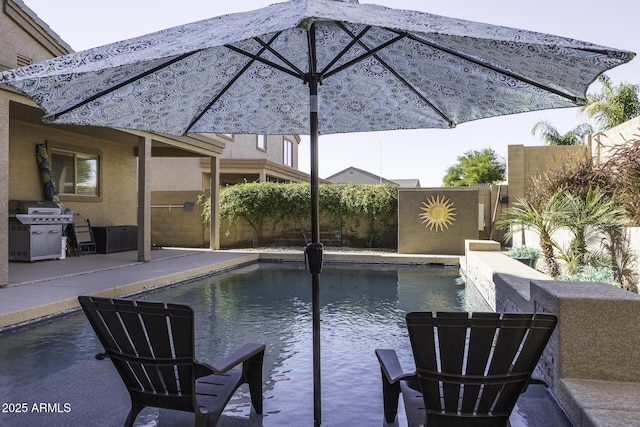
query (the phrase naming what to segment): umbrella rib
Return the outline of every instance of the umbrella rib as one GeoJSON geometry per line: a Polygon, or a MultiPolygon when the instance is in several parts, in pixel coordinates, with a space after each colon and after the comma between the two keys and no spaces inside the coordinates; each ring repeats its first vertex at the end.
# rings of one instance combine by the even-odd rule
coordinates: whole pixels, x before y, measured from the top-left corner
{"type": "Polygon", "coordinates": [[[263,47],[257,54],[252,54],[236,47],[231,45],[224,45],[229,49],[248,57],[250,59],[242,68],[208,104],[205,108],[200,111],[193,119],[186,128],[185,133],[188,133],[191,129],[206,113],[227,91],[247,70],[252,65],[255,60],[277,68],[294,76],[299,78],[301,77],[283,67],[281,67],[260,57],[265,50],[273,51],[270,49],[270,45],[278,37],[280,33],[277,33],[266,43],[261,40],[256,38],[255,40],[259,42],[263,47]]]}
{"type": "Polygon", "coordinates": [[[423,94],[419,92],[417,88],[411,84],[386,62],[375,53],[407,37],[408,33],[403,33],[395,32],[399,36],[373,49],[367,46],[359,37],[356,41],[356,36],[340,22],[336,23],[349,35],[354,38],[353,42],[358,44],[368,52],[331,71],[327,76],[334,74],[354,64],[372,56],[389,71],[405,86],[425,103],[453,128],[457,125],[451,120],[442,110],[438,108],[426,98],[423,94]]]}
{"type": "Polygon", "coordinates": [[[340,52],[336,55],[332,61],[324,68],[320,74],[323,75],[341,58],[373,27],[367,26],[356,36],[347,29],[342,22],[335,22],[339,27],[353,38],[351,42],[340,52]]]}
{"type": "Polygon", "coordinates": [[[61,116],[73,110],[83,106],[105,95],[106,94],[114,92],[123,87],[137,80],[139,80],[164,68],[195,54],[201,51],[201,49],[199,50],[193,51],[179,56],[173,59],[163,63],[143,73],[137,75],[103,91],[99,92],[84,100],[60,112],[49,115],[49,118],[56,120],[61,116]]]}
{"type": "MultiPolygon", "coordinates": [[[[255,54],[251,53],[232,45],[225,45],[227,48],[247,57],[279,70],[292,76],[303,80],[303,72],[299,70],[284,58],[279,55],[261,40],[257,38],[254,39],[262,45],[263,45],[263,49],[259,53],[255,54]],[[277,55],[279,59],[283,60],[288,65],[294,69],[292,70],[274,62],[261,57],[260,56],[266,49],[277,55]]],[[[281,33],[277,33],[268,43],[268,44],[272,43],[279,35],[281,33]]]]}
{"type": "Polygon", "coordinates": [[[538,88],[552,93],[569,100],[577,105],[581,105],[585,103],[585,100],[583,99],[541,83],[514,72],[507,70],[503,68],[499,68],[460,52],[420,38],[414,35],[407,33],[400,33],[394,30],[390,30],[399,34],[405,34],[412,40],[469,62],[513,78],[538,88]]]}
{"type": "MultiPolygon", "coordinates": [[[[384,43],[377,47],[372,49],[363,44],[362,41],[359,42],[363,48],[368,51],[366,53],[357,57],[334,69],[325,73],[324,78],[329,77],[351,66],[364,60],[365,59],[375,55],[376,53],[389,46],[406,37],[406,35],[400,35],[395,38],[384,43]]],[[[355,38],[356,36],[347,29],[343,27],[343,30],[347,32],[350,36],[355,38]]]]}
{"type": "Polygon", "coordinates": [[[220,98],[246,70],[251,65],[253,61],[249,61],[242,69],[239,73],[237,73],[213,99],[212,101],[208,103],[206,107],[204,108],[196,115],[194,117],[185,129],[184,134],[188,133],[191,129],[204,115],[220,98]]]}
{"type": "MultiPolygon", "coordinates": [[[[254,39],[265,48],[279,59],[289,66],[294,71],[299,74],[296,76],[294,73],[293,75],[297,77],[304,75],[303,71],[299,69],[292,63],[281,54],[274,49],[268,44],[259,38],[254,39]]],[[[262,54],[264,50],[258,54],[258,56],[262,54]]],[[[283,71],[287,69],[285,68],[283,71]]],[[[277,64],[272,64],[275,65],[277,64]]]]}

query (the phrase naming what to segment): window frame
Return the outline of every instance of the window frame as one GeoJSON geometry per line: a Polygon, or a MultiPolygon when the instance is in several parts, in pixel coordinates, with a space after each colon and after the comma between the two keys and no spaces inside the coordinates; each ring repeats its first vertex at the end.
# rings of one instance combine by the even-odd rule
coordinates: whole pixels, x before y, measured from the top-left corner
{"type": "Polygon", "coordinates": [[[55,175],[53,169],[53,163],[52,158],[54,152],[65,153],[69,153],[73,155],[74,167],[74,172],[77,172],[77,162],[78,158],[95,158],[97,162],[96,175],[96,194],[77,194],[78,184],[74,181],[74,189],[75,193],[63,193],[58,181],[56,187],[58,191],[58,195],[61,201],[74,201],[97,202],[102,202],[103,158],[102,151],[97,149],[55,142],[47,141],[46,145],[53,177],[55,175]]]}
{"type": "Polygon", "coordinates": [[[258,150],[266,152],[267,150],[267,139],[266,135],[262,135],[258,134],[257,136],[256,134],[256,147],[258,150]]]}
{"type": "Polygon", "coordinates": [[[286,138],[284,138],[283,141],[283,164],[286,166],[293,168],[293,151],[294,145],[293,147],[293,142],[286,138]]]}

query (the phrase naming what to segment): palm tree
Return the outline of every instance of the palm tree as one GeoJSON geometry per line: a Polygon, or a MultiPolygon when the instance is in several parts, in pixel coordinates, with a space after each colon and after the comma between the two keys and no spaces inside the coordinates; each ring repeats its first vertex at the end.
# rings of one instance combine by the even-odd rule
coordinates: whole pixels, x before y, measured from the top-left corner
{"type": "Polygon", "coordinates": [[[543,141],[548,145],[580,145],[584,144],[584,137],[593,132],[593,128],[587,123],[581,124],[564,134],[560,134],[558,130],[547,121],[539,121],[534,126],[531,131],[533,135],[539,134],[543,141]]]}
{"type": "Polygon", "coordinates": [[[584,196],[566,194],[566,201],[567,215],[561,222],[573,233],[574,237],[571,243],[571,252],[576,256],[575,263],[577,268],[587,265],[588,242],[593,242],[599,237],[615,228],[620,229],[628,222],[626,214],[617,198],[611,197],[596,187],[590,186],[584,196]]]}
{"type": "Polygon", "coordinates": [[[507,230],[506,235],[507,238],[513,237],[519,230],[529,229],[538,233],[541,247],[546,264],[552,277],[557,278],[560,274],[560,270],[554,252],[556,245],[552,238],[552,234],[561,227],[568,212],[567,200],[564,196],[563,190],[558,190],[547,200],[539,207],[534,206],[528,199],[523,198],[519,198],[515,206],[507,209],[503,213],[502,219],[497,223],[498,227],[507,230]]]}
{"type": "Polygon", "coordinates": [[[600,94],[587,94],[587,103],[580,109],[590,117],[594,117],[601,130],[606,130],[614,127],[640,115],[639,86],[621,82],[617,87],[613,87],[610,78],[603,74],[598,79],[602,86],[600,94]]]}

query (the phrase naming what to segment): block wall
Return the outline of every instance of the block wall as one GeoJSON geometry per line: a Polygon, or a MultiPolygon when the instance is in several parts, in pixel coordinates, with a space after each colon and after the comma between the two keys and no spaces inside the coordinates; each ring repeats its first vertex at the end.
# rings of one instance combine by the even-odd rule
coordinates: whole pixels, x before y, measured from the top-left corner
{"type": "Polygon", "coordinates": [[[479,189],[433,188],[431,189],[415,189],[400,190],[398,198],[398,253],[433,254],[442,254],[457,255],[464,254],[465,246],[465,239],[479,239],[479,189]]]}
{"type": "Polygon", "coordinates": [[[202,208],[196,203],[198,195],[202,192],[164,192],[156,191],[151,194],[151,214],[152,246],[203,247],[208,246],[208,230],[202,222],[202,208]]]}

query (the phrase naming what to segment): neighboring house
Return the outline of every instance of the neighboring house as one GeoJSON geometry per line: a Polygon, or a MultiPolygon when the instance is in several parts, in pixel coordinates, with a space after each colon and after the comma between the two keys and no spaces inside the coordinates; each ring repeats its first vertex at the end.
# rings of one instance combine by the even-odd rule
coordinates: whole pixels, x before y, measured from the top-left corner
{"type": "MultiPolygon", "coordinates": [[[[151,180],[156,172],[151,165],[152,157],[176,157],[197,159],[207,158],[210,164],[216,165],[225,145],[225,139],[198,135],[190,137],[171,137],[143,132],[93,127],[49,125],[42,123],[43,112],[25,97],[7,87],[0,86],[0,216],[7,225],[9,214],[9,200],[43,200],[45,196],[35,154],[37,145],[45,144],[53,167],[53,175],[58,178],[61,202],[64,208],[69,208],[89,219],[94,226],[137,225],[138,261],[149,261],[151,246],[151,180]],[[63,165],[74,171],[89,162],[95,175],[84,186],[74,178],[74,173],[65,176],[56,167],[63,165]]],[[[0,16],[0,69],[4,70],[36,62],[71,52],[71,48],[41,20],[21,0],[1,0],[3,7],[0,16]]],[[[6,225],[0,228],[0,286],[8,284],[9,232],[6,225]]],[[[211,247],[215,248],[219,241],[217,223],[210,233],[211,247]]],[[[218,188],[218,170],[214,167],[209,188],[218,188]]],[[[161,170],[163,174],[172,175],[171,171],[161,170]]]]}
{"type": "MultiPolygon", "coordinates": [[[[309,180],[309,175],[298,170],[298,148],[300,141],[299,136],[291,135],[250,135],[202,134],[208,137],[225,143],[225,149],[219,157],[220,185],[226,185],[247,182],[301,182],[309,180]]],[[[155,178],[152,187],[152,191],[208,190],[209,176],[211,172],[211,165],[207,158],[195,159],[157,158],[152,160],[152,164],[166,171],[172,170],[172,174],[163,174],[155,178]]]]}
{"type": "Polygon", "coordinates": [[[390,184],[397,185],[401,188],[420,188],[420,183],[418,179],[407,179],[389,180],[364,170],[354,167],[350,167],[326,178],[326,181],[337,184],[390,184]]]}
{"type": "Polygon", "coordinates": [[[392,182],[396,184],[401,188],[421,188],[421,185],[419,179],[393,179],[392,182]]]}
{"type": "Polygon", "coordinates": [[[222,185],[246,182],[302,182],[309,181],[309,175],[298,170],[298,150],[301,139],[296,135],[226,135],[229,139],[220,158],[220,181],[222,185]]]}

